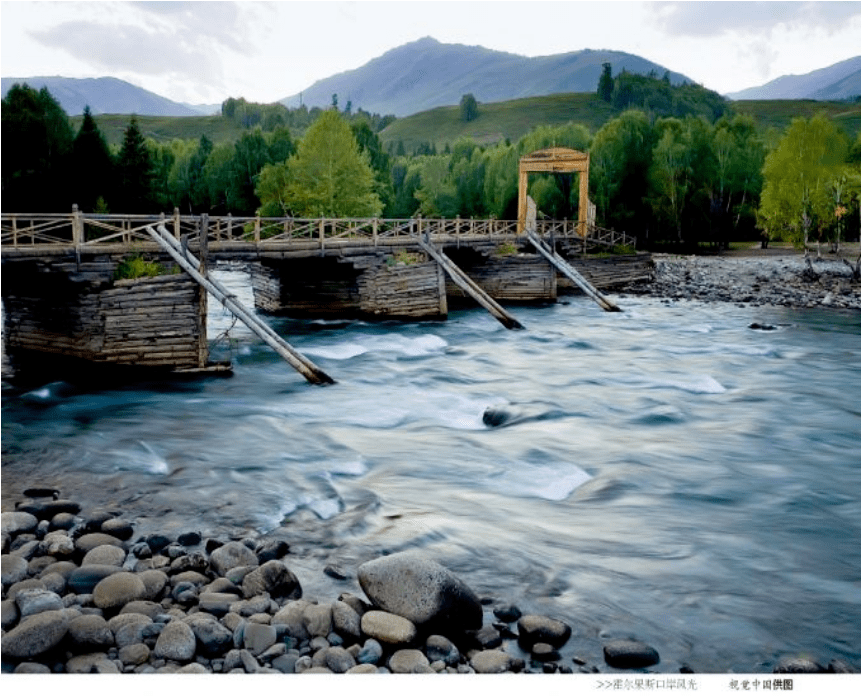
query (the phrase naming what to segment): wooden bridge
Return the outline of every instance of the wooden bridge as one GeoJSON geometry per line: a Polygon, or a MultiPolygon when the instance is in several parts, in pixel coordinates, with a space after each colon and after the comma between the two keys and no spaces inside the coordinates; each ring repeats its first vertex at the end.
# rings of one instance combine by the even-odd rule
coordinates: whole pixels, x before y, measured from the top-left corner
{"type": "MultiPolygon", "coordinates": [[[[78,254],[121,254],[133,252],[159,252],[160,248],[147,231],[148,227],[164,224],[177,240],[184,239],[193,248],[206,247],[209,252],[227,260],[273,254],[280,257],[293,253],[302,256],[315,252],[334,255],[379,248],[416,246],[418,237],[426,237],[431,243],[439,245],[464,245],[515,241],[523,232],[523,224],[516,220],[411,218],[407,219],[363,218],[316,219],[181,215],[177,210],[172,216],[87,214],[75,210],[65,214],[2,213],[2,257],[78,254]]],[[[536,232],[541,238],[582,242],[585,251],[592,247],[635,247],[635,239],[629,235],[577,221],[540,219],[536,221],[536,232]]]]}
{"type": "Polygon", "coordinates": [[[119,215],[85,214],[75,209],[65,214],[2,213],[3,298],[6,317],[4,329],[7,351],[58,355],[95,363],[192,371],[210,369],[206,327],[207,295],[211,293],[311,382],[328,383],[334,380],[298,353],[254,314],[241,306],[206,270],[212,261],[241,261],[250,269],[257,308],[268,312],[418,318],[445,318],[449,301],[470,296],[510,329],[523,326],[498,301],[555,301],[559,284],[572,280],[608,312],[618,309],[592,286],[608,286],[650,276],[649,254],[609,255],[588,263],[586,252],[635,246],[630,236],[577,221],[535,219],[535,213],[521,221],[461,219],[314,219],[179,215],[119,215]],[[115,269],[131,254],[166,261],[168,274],[154,278],[115,280],[115,269]]]}

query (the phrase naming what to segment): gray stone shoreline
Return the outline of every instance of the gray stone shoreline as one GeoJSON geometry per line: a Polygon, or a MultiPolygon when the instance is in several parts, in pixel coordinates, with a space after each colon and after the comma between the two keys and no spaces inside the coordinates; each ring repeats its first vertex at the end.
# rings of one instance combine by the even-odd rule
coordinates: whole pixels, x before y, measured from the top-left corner
{"type": "MultiPolygon", "coordinates": [[[[2,512],[2,672],[20,674],[81,673],[134,674],[157,673],[342,673],[477,674],[510,672],[531,673],[592,673],[634,670],[664,672],[659,651],[633,637],[600,639],[603,662],[595,664],[564,649],[574,632],[566,617],[526,614],[507,601],[480,597],[458,577],[431,558],[409,551],[367,560],[354,570],[363,595],[343,591],[336,599],[308,598],[292,569],[289,544],[275,538],[216,540],[191,531],[169,538],[158,533],[136,536],[135,527],[119,510],[86,510],[51,489],[30,489],[14,511],[2,512]]],[[[825,665],[798,656],[778,659],[774,672],[854,672],[850,666],[836,659],[825,665]]],[[[346,581],[351,574],[329,565],[320,572],[346,581]]],[[[673,671],[693,673],[687,665],[673,671]]]]}
{"type": "Polygon", "coordinates": [[[656,254],[654,258],[655,269],[653,280],[634,283],[621,289],[623,293],[653,296],[674,300],[695,300],[709,302],[727,302],[757,306],[771,305],[798,308],[828,307],[838,309],[860,309],[861,287],[859,278],[854,278],[852,268],[841,260],[826,255],[820,259],[810,256],[811,265],[801,254],[770,256],[680,256],[656,254]]]}

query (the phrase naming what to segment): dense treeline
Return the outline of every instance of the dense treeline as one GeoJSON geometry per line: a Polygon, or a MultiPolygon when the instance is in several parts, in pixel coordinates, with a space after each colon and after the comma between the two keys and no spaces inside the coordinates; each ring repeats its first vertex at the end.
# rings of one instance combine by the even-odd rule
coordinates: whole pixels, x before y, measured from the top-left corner
{"type": "MultiPolygon", "coordinates": [[[[237,142],[215,145],[207,138],[159,143],[145,139],[132,116],[119,151],[111,151],[88,110],[76,135],[66,115],[47,91],[16,85],[2,102],[4,211],[53,212],[69,210],[74,202],[85,212],[170,212],[278,216],[490,217],[516,218],[518,158],[552,145],[590,152],[590,197],[596,206],[597,223],[633,234],[642,248],[671,244],[686,247],[771,236],[805,243],[813,239],[857,238],[860,230],[860,138],[854,142],[823,118],[799,119],[784,133],[757,131],[753,118],[733,113],[716,94],[694,85],[671,86],[667,80],[622,73],[611,80],[609,66],[600,79],[597,94],[628,107],[593,133],[580,124],[538,127],[517,141],[481,146],[469,139],[460,139],[438,154],[432,146],[411,155],[384,151],[378,134],[387,119],[339,108],[334,94],[332,109],[293,109],[229,99],[221,106],[224,118],[239,119],[245,129],[237,142]],[[796,155],[805,142],[808,154],[805,160],[796,155]]],[[[529,192],[548,218],[578,218],[578,182],[574,175],[538,174],[530,177],[529,192]]]]}

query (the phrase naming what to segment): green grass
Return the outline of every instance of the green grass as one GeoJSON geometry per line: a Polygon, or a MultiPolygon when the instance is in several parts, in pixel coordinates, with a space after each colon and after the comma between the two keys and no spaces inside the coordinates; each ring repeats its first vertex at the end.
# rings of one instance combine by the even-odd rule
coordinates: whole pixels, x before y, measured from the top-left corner
{"type": "Polygon", "coordinates": [[[782,132],[789,126],[795,117],[808,118],[823,113],[849,135],[855,138],[861,131],[861,103],[813,101],[815,100],[743,100],[732,102],[733,108],[739,113],[753,116],[759,130],[765,130],[772,127],[782,132]]]}
{"type": "MultiPolygon", "coordinates": [[[[470,122],[460,120],[460,110],[458,106],[441,107],[397,120],[380,133],[383,147],[396,146],[401,140],[408,155],[424,142],[433,143],[439,153],[448,145],[452,145],[459,137],[469,137],[481,145],[492,145],[507,138],[513,143],[537,126],[546,125],[556,126],[572,122],[584,124],[593,134],[606,122],[618,115],[618,111],[592,93],[569,93],[479,105],[479,118],[470,122]]],[[[853,138],[861,132],[860,103],[824,102],[809,100],[760,100],[730,102],[732,110],[744,114],[753,115],[760,131],[771,127],[784,131],[795,117],[810,117],[823,112],[853,138]]]]}
{"type": "Polygon", "coordinates": [[[441,107],[396,120],[379,134],[385,149],[402,141],[408,154],[424,142],[433,143],[439,152],[443,151],[447,144],[451,145],[461,137],[468,137],[483,145],[490,145],[506,139],[514,142],[536,127],[542,125],[558,126],[571,122],[583,123],[593,132],[616,114],[615,109],[592,93],[569,93],[479,105],[479,117],[471,122],[461,120],[459,106],[441,107]]]}
{"type": "MultiPolygon", "coordinates": [[[[593,133],[619,112],[592,93],[567,93],[479,105],[479,117],[470,123],[461,120],[459,106],[441,107],[396,120],[379,134],[385,149],[402,141],[409,155],[422,143],[433,143],[439,153],[462,137],[468,137],[482,145],[491,145],[506,139],[515,142],[534,128],[542,125],[557,126],[572,122],[583,124],[593,133]]],[[[740,113],[752,115],[760,131],[773,127],[783,132],[795,117],[809,117],[823,112],[853,138],[861,132],[861,109],[859,103],[827,102],[808,100],[754,100],[731,102],[732,109],[740,113]]],[[[236,142],[244,130],[235,122],[218,115],[184,117],[138,116],[137,120],[144,136],[159,142],[169,142],[174,139],[199,140],[203,134],[215,143],[236,142]]],[[[99,114],[94,118],[111,146],[119,148],[130,119],[129,115],[99,114]]],[[[72,117],[73,128],[78,131],[82,117],[72,117]]],[[[302,135],[291,131],[294,138],[302,135]]]]}
{"type": "MultiPolygon", "coordinates": [[[[169,142],[175,139],[198,141],[202,135],[207,135],[215,144],[237,141],[244,131],[237,123],[218,115],[205,116],[176,117],[158,116],[136,116],[139,127],[145,138],[151,138],[158,142],[169,142]]],[[[94,117],[99,128],[110,146],[119,148],[122,143],[125,131],[130,124],[130,114],[99,114],[94,117]]],[[[70,120],[76,133],[80,127],[82,117],[77,115],[70,120]]]]}

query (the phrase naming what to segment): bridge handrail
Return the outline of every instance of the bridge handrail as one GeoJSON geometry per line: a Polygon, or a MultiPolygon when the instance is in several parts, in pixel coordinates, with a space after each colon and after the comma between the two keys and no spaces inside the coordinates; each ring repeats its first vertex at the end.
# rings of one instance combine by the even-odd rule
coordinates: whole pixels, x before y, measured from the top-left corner
{"type": "MultiPolygon", "coordinates": [[[[190,244],[200,244],[202,230],[206,227],[208,245],[217,246],[224,243],[252,243],[264,248],[311,242],[322,246],[358,243],[374,245],[409,240],[417,234],[427,234],[442,241],[454,239],[516,239],[518,224],[515,220],[460,218],[303,218],[283,217],[182,215],[177,211],[172,215],[87,214],[74,211],[70,213],[2,213],[2,246],[16,248],[38,246],[74,246],[91,248],[110,244],[131,246],[150,241],[146,228],[154,224],[163,224],[178,239],[185,236],[190,244]]],[[[579,220],[539,219],[536,232],[542,237],[552,236],[556,239],[585,239],[579,235],[579,220]]],[[[625,233],[590,225],[586,242],[609,246],[635,246],[635,239],[625,233]]]]}

